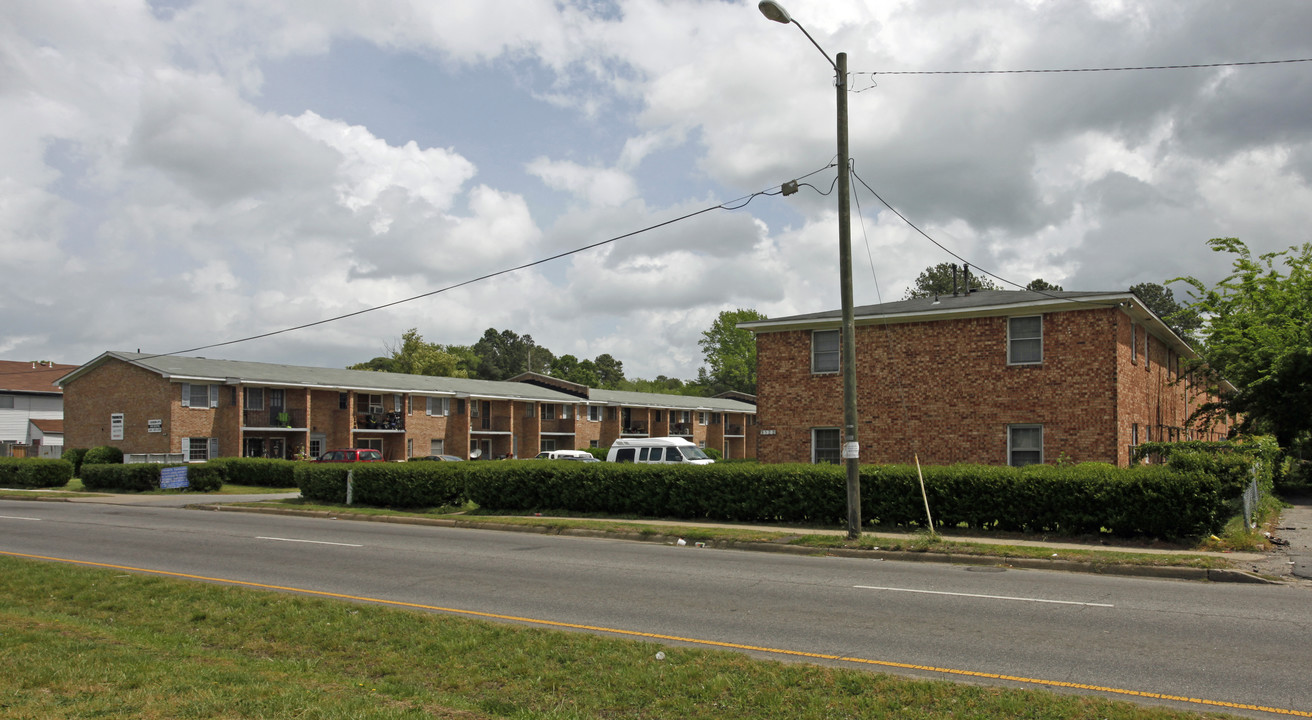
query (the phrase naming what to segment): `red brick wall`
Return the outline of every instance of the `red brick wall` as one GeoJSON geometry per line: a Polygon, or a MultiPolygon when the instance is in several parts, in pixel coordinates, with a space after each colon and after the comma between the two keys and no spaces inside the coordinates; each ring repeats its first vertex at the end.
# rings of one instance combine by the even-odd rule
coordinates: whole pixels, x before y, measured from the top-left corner
{"type": "Polygon", "coordinates": [[[72,448],[89,448],[102,445],[113,445],[128,453],[154,453],[177,452],[176,443],[171,443],[170,438],[183,436],[175,425],[170,403],[179,387],[154,374],[115,359],[109,359],[70,382],[64,389],[65,446],[72,448]],[[110,441],[110,417],[112,413],[124,413],[124,440],[110,441]],[[163,420],[162,433],[148,433],[146,422],[151,419],[163,420]]]}
{"type": "MultiPolygon", "coordinates": [[[[924,464],[977,463],[1006,465],[1008,424],[1043,424],[1045,461],[1116,461],[1116,309],[1094,309],[1044,315],[1044,362],[1039,365],[1007,365],[1007,318],[992,317],[883,325],[864,325],[857,328],[858,437],[862,463],[911,463],[915,452],[924,464]]],[[[812,375],[810,368],[811,331],[807,330],[758,334],[758,456],[766,462],[810,462],[812,428],[842,427],[842,374],[812,375]]]]}

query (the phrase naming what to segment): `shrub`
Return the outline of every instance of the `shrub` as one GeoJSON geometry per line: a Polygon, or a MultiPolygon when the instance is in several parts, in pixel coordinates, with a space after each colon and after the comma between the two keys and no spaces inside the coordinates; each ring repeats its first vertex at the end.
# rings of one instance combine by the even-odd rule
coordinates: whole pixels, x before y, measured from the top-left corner
{"type": "Polygon", "coordinates": [[[221,475],[224,483],[265,487],[288,488],[296,486],[294,471],[297,461],[268,458],[250,458],[226,457],[210,459],[205,465],[213,468],[221,475]]]}
{"type": "Polygon", "coordinates": [[[138,464],[94,464],[84,466],[82,481],[86,489],[97,490],[140,492],[160,489],[160,472],[163,467],[187,467],[188,482],[189,486],[187,490],[193,492],[210,492],[220,489],[223,483],[223,477],[220,469],[207,464],[163,465],[148,463],[138,464]]]}
{"type": "Polygon", "coordinates": [[[86,454],[88,450],[84,448],[65,448],[61,455],[61,459],[71,462],[73,466],[73,471],[74,477],[80,476],[81,468],[86,454]]]}
{"type": "Polygon", "coordinates": [[[0,487],[13,488],[48,488],[65,486],[73,476],[73,463],[63,459],[25,458],[0,458],[0,487]]]}
{"type": "Polygon", "coordinates": [[[82,465],[102,464],[123,464],[123,454],[120,449],[112,446],[98,446],[88,450],[83,458],[82,465]]]}

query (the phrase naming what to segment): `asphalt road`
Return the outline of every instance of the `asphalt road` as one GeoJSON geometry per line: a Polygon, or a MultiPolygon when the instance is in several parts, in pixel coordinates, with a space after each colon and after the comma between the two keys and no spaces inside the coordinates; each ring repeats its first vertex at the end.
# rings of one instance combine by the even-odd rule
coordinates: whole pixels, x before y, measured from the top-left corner
{"type": "Polygon", "coordinates": [[[804,652],[830,656],[834,664],[945,679],[1007,683],[982,675],[999,675],[1049,683],[1071,683],[1109,689],[1117,698],[1268,717],[1312,716],[1312,684],[1307,683],[1312,593],[1286,586],[1219,584],[1013,570],[998,573],[957,566],[763,554],[554,536],[135,506],[0,501],[0,552],[54,557],[325,592],[453,610],[785,651],[757,653],[786,660],[804,652]],[[1203,699],[1220,705],[1150,700],[1126,691],[1203,699]],[[1263,706],[1277,712],[1246,710],[1232,705],[1263,706]]]}

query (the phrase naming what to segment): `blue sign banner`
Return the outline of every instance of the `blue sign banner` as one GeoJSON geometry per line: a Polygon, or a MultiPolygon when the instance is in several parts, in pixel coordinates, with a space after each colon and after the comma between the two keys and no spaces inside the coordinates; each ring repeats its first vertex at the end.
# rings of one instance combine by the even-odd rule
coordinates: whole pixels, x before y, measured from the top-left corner
{"type": "Polygon", "coordinates": [[[184,489],[189,487],[189,482],[187,476],[188,468],[184,466],[180,467],[169,467],[161,468],[160,485],[161,489],[184,489]]]}

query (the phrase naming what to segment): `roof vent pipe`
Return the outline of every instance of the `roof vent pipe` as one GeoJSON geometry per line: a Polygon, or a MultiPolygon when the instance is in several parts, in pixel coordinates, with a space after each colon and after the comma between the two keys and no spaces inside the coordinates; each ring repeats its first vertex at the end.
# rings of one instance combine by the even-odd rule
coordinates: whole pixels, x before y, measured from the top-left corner
{"type": "Polygon", "coordinates": [[[958,269],[956,263],[952,264],[953,278],[953,295],[954,297],[958,296],[958,269]]]}

